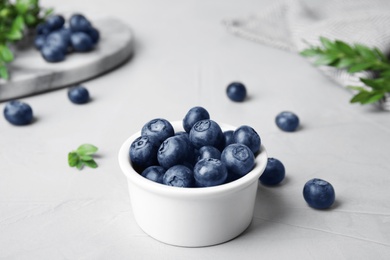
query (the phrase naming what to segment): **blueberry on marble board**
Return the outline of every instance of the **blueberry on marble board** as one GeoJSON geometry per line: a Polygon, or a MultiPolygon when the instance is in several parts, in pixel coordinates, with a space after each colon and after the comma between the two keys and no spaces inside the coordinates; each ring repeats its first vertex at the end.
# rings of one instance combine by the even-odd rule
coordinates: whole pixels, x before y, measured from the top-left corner
{"type": "Polygon", "coordinates": [[[44,45],[48,46],[52,48],[55,48],[60,50],[65,54],[67,53],[70,46],[70,35],[66,34],[65,31],[59,30],[58,31],[54,31],[49,34],[45,39],[45,41],[44,45]]]}
{"type": "Polygon", "coordinates": [[[220,160],[212,158],[204,158],[197,162],[194,168],[194,175],[195,183],[197,187],[209,187],[224,184],[227,178],[228,172],[226,166],[220,160]]]}
{"type": "Polygon", "coordinates": [[[65,20],[63,16],[61,15],[51,15],[53,16],[49,16],[46,20],[46,24],[49,30],[52,31],[59,29],[63,27],[65,23],[65,20]]]}
{"type": "Polygon", "coordinates": [[[262,184],[271,186],[279,184],[284,178],[285,176],[285,168],[282,162],[279,160],[271,157],[267,159],[267,164],[265,169],[259,179],[262,184]]]}
{"type": "Polygon", "coordinates": [[[44,59],[45,61],[53,63],[56,62],[64,61],[66,56],[63,49],[55,46],[51,46],[51,45],[44,43],[40,50],[41,55],[44,59]]]}
{"type": "Polygon", "coordinates": [[[335,192],[333,186],[328,182],[322,179],[314,178],[305,183],[303,191],[303,195],[305,200],[309,206],[318,209],[325,209],[331,207],[335,200],[335,192]]]}
{"type": "Polygon", "coordinates": [[[87,103],[90,99],[89,91],[84,87],[80,85],[72,87],[68,90],[68,97],[72,103],[77,104],[83,104],[87,103]]]}
{"type": "Polygon", "coordinates": [[[275,122],[279,129],[280,129],[283,131],[289,132],[293,132],[296,131],[299,125],[299,118],[295,113],[288,111],[283,111],[278,114],[275,119],[275,122]]]}
{"type": "Polygon", "coordinates": [[[100,34],[99,30],[93,27],[91,27],[84,32],[89,35],[91,39],[93,44],[95,45],[99,42],[100,38],[100,34]]]}
{"type": "Polygon", "coordinates": [[[18,100],[13,100],[5,104],[4,111],[3,111],[5,119],[10,123],[18,126],[27,125],[31,123],[33,119],[33,113],[32,109],[30,105],[24,102],[22,102],[18,100]]]}
{"type": "Polygon", "coordinates": [[[166,171],[163,177],[163,184],[170,186],[179,187],[183,188],[184,187],[193,187],[195,182],[193,173],[191,169],[183,165],[174,165],[166,171]]]}
{"type": "Polygon", "coordinates": [[[71,43],[72,49],[76,52],[87,52],[92,50],[94,46],[93,42],[90,36],[84,32],[73,32],[71,35],[71,43]]]}
{"type": "Polygon", "coordinates": [[[86,31],[92,26],[90,22],[84,15],[80,14],[73,14],[69,19],[69,25],[72,31],[75,32],[84,32],[86,31]]]}
{"type": "Polygon", "coordinates": [[[233,82],[229,84],[226,90],[227,96],[228,96],[230,100],[237,102],[241,102],[245,100],[247,93],[245,85],[239,82],[233,82]]]}

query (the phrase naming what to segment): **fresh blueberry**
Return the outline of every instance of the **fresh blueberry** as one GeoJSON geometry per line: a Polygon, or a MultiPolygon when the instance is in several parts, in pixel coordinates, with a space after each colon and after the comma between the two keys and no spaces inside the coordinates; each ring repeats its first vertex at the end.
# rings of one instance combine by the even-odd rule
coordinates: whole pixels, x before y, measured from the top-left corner
{"type": "Polygon", "coordinates": [[[27,125],[31,123],[33,119],[33,112],[31,106],[26,103],[16,100],[12,100],[14,101],[10,101],[6,104],[3,112],[5,117],[8,122],[14,125],[22,126],[23,125],[27,125]]]}
{"type": "Polygon", "coordinates": [[[194,170],[194,177],[196,186],[201,187],[207,187],[214,186],[222,184],[226,181],[228,174],[227,168],[220,160],[212,158],[204,158],[196,163],[194,170]]]}
{"type": "Polygon", "coordinates": [[[334,203],[335,199],[335,192],[333,186],[328,182],[321,179],[315,178],[310,180],[304,185],[303,194],[305,200],[309,206],[318,209],[325,209],[330,207],[334,203]]]}
{"type": "Polygon", "coordinates": [[[95,29],[97,28],[91,27],[90,27],[86,32],[90,37],[94,45],[95,45],[99,42],[100,38],[100,34],[99,30],[95,29]]]}
{"type": "Polygon", "coordinates": [[[218,161],[221,157],[221,152],[216,148],[212,146],[202,146],[198,151],[198,156],[197,161],[199,161],[206,158],[211,158],[218,159],[218,161]]]}
{"type": "Polygon", "coordinates": [[[159,166],[149,166],[143,171],[142,171],[141,175],[146,178],[152,181],[163,184],[163,177],[165,173],[166,170],[163,167],[159,166]]]}
{"type": "Polygon", "coordinates": [[[130,147],[129,152],[130,159],[133,166],[136,171],[140,173],[145,169],[150,166],[154,165],[158,165],[157,157],[157,153],[160,143],[155,137],[151,136],[141,136],[134,140],[130,147]]]}
{"type": "Polygon", "coordinates": [[[181,136],[172,136],[163,141],[158,150],[157,154],[157,158],[160,165],[166,169],[167,169],[175,165],[182,164],[187,166],[192,162],[193,154],[191,151],[187,141],[181,136]]]}
{"type": "Polygon", "coordinates": [[[234,82],[229,84],[226,90],[227,96],[233,101],[237,102],[241,102],[245,100],[247,93],[245,85],[239,82],[234,82]]]}
{"type": "Polygon", "coordinates": [[[259,179],[262,184],[271,186],[279,184],[284,178],[285,176],[285,168],[281,161],[275,158],[268,158],[266,167],[259,179]]]}
{"type": "Polygon", "coordinates": [[[94,46],[94,45],[90,36],[84,32],[73,32],[71,35],[71,45],[74,51],[77,52],[87,52],[92,50],[94,46]]]}
{"type": "Polygon", "coordinates": [[[70,45],[70,39],[67,34],[63,33],[62,30],[52,31],[46,38],[45,41],[45,45],[49,46],[52,48],[58,49],[62,51],[65,55],[66,54],[70,45]]]}
{"type": "Polygon", "coordinates": [[[224,136],[222,131],[219,125],[215,121],[208,119],[204,119],[206,120],[201,120],[195,123],[192,128],[189,134],[190,140],[194,147],[198,149],[204,146],[213,146],[220,150],[224,149],[224,136]]]}
{"type": "Polygon", "coordinates": [[[44,35],[37,35],[34,40],[34,45],[37,50],[40,50],[44,45],[46,41],[46,36],[44,35]]]}
{"type": "Polygon", "coordinates": [[[171,186],[180,187],[193,187],[194,185],[194,178],[192,170],[185,166],[181,165],[174,165],[166,171],[163,177],[163,184],[171,186]]]}
{"type": "Polygon", "coordinates": [[[282,130],[288,132],[292,132],[296,130],[298,128],[299,124],[299,119],[297,115],[292,112],[287,111],[283,111],[276,116],[275,121],[277,126],[282,130]]]}
{"type": "Polygon", "coordinates": [[[210,118],[208,111],[204,108],[199,106],[197,106],[190,109],[185,116],[183,120],[183,128],[188,134],[195,123],[201,120],[207,119],[211,119],[210,118]]]}
{"type": "Polygon", "coordinates": [[[51,31],[49,27],[46,23],[41,23],[37,25],[36,30],[36,34],[39,35],[44,35],[44,36],[48,35],[51,31]]]}
{"type": "Polygon", "coordinates": [[[234,138],[234,143],[240,143],[245,145],[249,147],[255,155],[260,149],[261,141],[260,135],[259,137],[258,133],[251,127],[246,125],[243,125],[236,129],[233,134],[234,138]]]}
{"type": "Polygon", "coordinates": [[[85,32],[92,26],[90,22],[84,15],[80,14],[75,14],[70,17],[69,22],[70,27],[73,32],[85,32]]]}
{"type": "Polygon", "coordinates": [[[65,22],[65,20],[63,16],[61,15],[55,15],[48,17],[46,20],[46,24],[49,29],[49,30],[53,31],[62,28],[65,22]]]}
{"type": "Polygon", "coordinates": [[[255,158],[253,153],[250,148],[243,144],[231,144],[224,149],[221,155],[221,161],[227,166],[228,172],[234,175],[239,176],[243,176],[252,170],[255,164],[255,158]]]}
{"type": "Polygon", "coordinates": [[[160,142],[162,142],[169,137],[170,137],[174,135],[174,131],[173,127],[170,122],[165,119],[161,118],[157,118],[149,121],[142,127],[141,134],[144,135],[149,135],[157,137],[160,142]]]}
{"type": "Polygon", "coordinates": [[[232,130],[228,130],[223,132],[225,139],[225,146],[227,146],[234,143],[234,131],[232,130]]]}
{"type": "Polygon", "coordinates": [[[48,62],[53,62],[51,63],[58,62],[65,60],[65,54],[63,49],[49,45],[45,43],[41,48],[40,51],[43,58],[48,62]]]}
{"type": "Polygon", "coordinates": [[[68,90],[68,97],[71,101],[72,102],[76,104],[83,104],[87,103],[90,99],[89,93],[87,89],[84,87],[80,85],[72,87],[68,90]]]}

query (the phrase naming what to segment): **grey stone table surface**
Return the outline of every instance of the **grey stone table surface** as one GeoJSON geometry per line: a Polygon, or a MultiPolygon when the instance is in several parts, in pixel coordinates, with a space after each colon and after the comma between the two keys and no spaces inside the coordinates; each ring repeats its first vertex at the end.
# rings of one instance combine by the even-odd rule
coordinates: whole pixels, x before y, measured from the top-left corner
{"type": "MultiPolygon", "coordinates": [[[[388,149],[390,142],[390,114],[375,107],[349,104],[351,93],[336,85],[298,55],[274,49],[235,37],[226,31],[221,21],[227,17],[246,15],[270,6],[274,1],[268,0],[163,1],[117,0],[76,1],[42,0],[40,4],[54,7],[57,12],[78,11],[92,17],[104,16],[116,18],[134,30],[134,55],[124,64],[111,72],[84,82],[93,99],[87,105],[75,105],[68,101],[66,88],[20,99],[32,106],[35,117],[33,124],[25,127],[12,126],[4,118],[0,117],[0,259],[224,259],[390,259],[390,165],[388,149]],[[197,105],[205,107],[216,121],[238,126],[246,124],[254,127],[260,135],[269,155],[281,160],[286,168],[286,179],[277,187],[258,186],[254,217],[250,226],[242,235],[224,244],[202,248],[181,248],[160,243],[144,233],[135,222],[130,202],[126,180],[119,167],[117,157],[120,145],[149,119],[160,117],[170,120],[181,120],[189,108],[197,105]],[[322,211],[309,208],[302,197],[304,183],[315,176],[333,183],[336,193],[336,203],[331,209],[322,211]],[[83,143],[90,143],[99,147],[96,169],[86,168],[80,171],[67,165],[67,154],[83,143]],[[275,115],[284,110],[294,111],[301,119],[301,128],[296,133],[281,132],[274,123],[275,115]],[[233,81],[240,81],[246,84],[249,97],[244,103],[232,103],[225,95],[226,85],[233,81]]],[[[0,103],[0,111],[4,109],[4,103],[0,103]]]]}

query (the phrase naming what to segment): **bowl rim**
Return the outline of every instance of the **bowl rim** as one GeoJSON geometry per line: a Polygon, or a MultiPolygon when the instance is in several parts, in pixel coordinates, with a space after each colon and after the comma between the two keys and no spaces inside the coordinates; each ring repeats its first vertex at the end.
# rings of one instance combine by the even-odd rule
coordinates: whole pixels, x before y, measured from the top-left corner
{"type": "MultiPolygon", "coordinates": [[[[129,154],[129,149],[133,141],[141,135],[141,131],[138,131],[131,135],[121,146],[119,150],[118,157],[119,164],[122,171],[128,180],[139,187],[154,193],[166,196],[175,196],[201,198],[207,196],[214,195],[218,196],[219,195],[237,191],[245,188],[250,185],[255,181],[257,181],[266,166],[268,157],[266,150],[263,144],[261,144],[260,150],[255,157],[255,166],[249,173],[238,179],[228,183],[210,187],[194,187],[188,188],[174,187],[154,182],[145,178],[135,171],[131,165],[129,154]]],[[[179,131],[184,131],[182,124],[182,121],[170,121],[175,131],[175,133],[179,131]]],[[[218,123],[223,131],[234,130],[238,127],[223,123],[218,123]]]]}

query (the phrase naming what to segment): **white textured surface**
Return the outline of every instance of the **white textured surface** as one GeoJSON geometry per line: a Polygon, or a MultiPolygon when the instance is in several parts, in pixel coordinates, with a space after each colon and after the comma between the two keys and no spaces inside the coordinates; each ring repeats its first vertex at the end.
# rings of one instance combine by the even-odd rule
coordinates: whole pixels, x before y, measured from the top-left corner
{"type": "MultiPolygon", "coordinates": [[[[128,63],[114,71],[84,84],[90,91],[93,101],[87,105],[75,106],[68,101],[65,89],[23,99],[33,107],[36,118],[35,124],[25,127],[15,127],[0,119],[0,259],[256,259],[390,259],[390,166],[388,152],[385,145],[390,142],[390,117],[388,112],[378,111],[374,107],[349,104],[350,94],[330,81],[298,55],[273,49],[234,37],[226,31],[221,21],[226,17],[244,15],[271,5],[272,0],[162,1],[97,1],[91,2],[70,0],[65,5],[86,13],[101,13],[117,17],[133,28],[136,38],[135,55],[128,63]],[[239,237],[221,245],[203,248],[183,248],[166,245],[147,236],[135,223],[128,195],[126,178],[121,172],[116,158],[121,144],[148,120],[157,117],[175,120],[182,118],[189,108],[196,105],[205,106],[216,121],[237,125],[247,124],[253,126],[260,134],[270,156],[282,159],[287,171],[285,180],[278,188],[259,187],[253,222],[247,231],[239,237]],[[322,178],[332,183],[336,191],[336,204],[331,210],[321,211],[308,208],[302,196],[303,183],[314,177],[322,178]],[[98,168],[79,171],[67,166],[67,153],[86,141],[99,147],[98,168]],[[292,110],[300,116],[302,127],[297,133],[283,133],[274,125],[274,116],[282,110],[292,110]],[[250,99],[244,103],[232,103],[225,96],[226,84],[238,79],[247,85],[250,99]]],[[[60,12],[65,7],[62,0],[41,1],[60,12]]]]}

